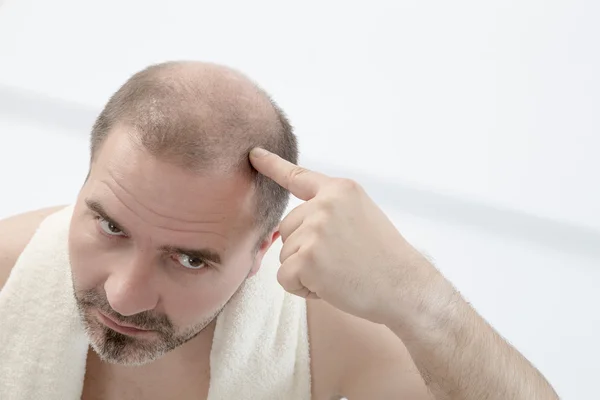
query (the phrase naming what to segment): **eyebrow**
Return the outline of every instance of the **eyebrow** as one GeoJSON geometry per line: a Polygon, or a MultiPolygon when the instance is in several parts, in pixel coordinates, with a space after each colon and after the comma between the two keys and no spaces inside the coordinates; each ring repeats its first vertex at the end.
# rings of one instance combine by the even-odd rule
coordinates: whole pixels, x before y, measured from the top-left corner
{"type": "Polygon", "coordinates": [[[170,253],[177,253],[186,255],[192,258],[197,258],[215,263],[216,264],[221,264],[221,258],[219,254],[215,251],[210,249],[191,249],[179,247],[171,246],[162,246],[159,250],[170,253]]]}
{"type": "Polygon", "coordinates": [[[116,221],[108,215],[108,214],[104,208],[98,201],[89,199],[86,199],[85,202],[88,208],[89,209],[94,212],[101,216],[104,219],[110,222],[116,226],[121,230],[125,231],[121,225],[116,221]]]}
{"type": "MultiPolygon", "coordinates": [[[[209,248],[197,249],[193,249],[175,246],[166,245],[159,247],[161,251],[172,253],[178,253],[186,255],[192,258],[197,258],[219,264],[221,264],[222,260],[220,254],[216,251],[209,248]]],[[[102,205],[97,200],[86,199],[85,202],[88,208],[99,215],[104,219],[115,225],[116,227],[124,232],[128,232],[120,224],[110,217],[102,205]]]]}

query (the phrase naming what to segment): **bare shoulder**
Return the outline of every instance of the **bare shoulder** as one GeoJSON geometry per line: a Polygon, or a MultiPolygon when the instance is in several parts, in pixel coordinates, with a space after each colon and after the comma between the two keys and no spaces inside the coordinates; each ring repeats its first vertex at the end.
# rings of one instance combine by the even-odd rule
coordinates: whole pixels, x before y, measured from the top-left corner
{"type": "Polygon", "coordinates": [[[55,206],[24,213],[0,220],[0,290],[3,287],[12,269],[18,258],[33,236],[41,222],[48,216],[64,208],[66,206],[55,206]]]}
{"type": "Polygon", "coordinates": [[[317,400],[329,400],[338,395],[349,399],[376,398],[385,399],[390,398],[431,399],[427,388],[402,341],[387,327],[364,320],[342,312],[322,301],[316,300],[307,300],[307,314],[310,344],[313,397],[317,400]]]}

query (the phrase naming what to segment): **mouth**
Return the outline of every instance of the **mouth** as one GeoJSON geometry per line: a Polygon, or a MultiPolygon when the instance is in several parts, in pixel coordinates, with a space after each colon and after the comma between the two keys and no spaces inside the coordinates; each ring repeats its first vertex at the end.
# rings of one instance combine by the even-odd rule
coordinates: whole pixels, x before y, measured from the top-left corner
{"type": "Polygon", "coordinates": [[[152,333],[155,331],[142,329],[134,326],[119,323],[115,321],[106,315],[99,311],[97,311],[97,318],[102,324],[115,331],[125,335],[132,336],[144,336],[152,333]]]}

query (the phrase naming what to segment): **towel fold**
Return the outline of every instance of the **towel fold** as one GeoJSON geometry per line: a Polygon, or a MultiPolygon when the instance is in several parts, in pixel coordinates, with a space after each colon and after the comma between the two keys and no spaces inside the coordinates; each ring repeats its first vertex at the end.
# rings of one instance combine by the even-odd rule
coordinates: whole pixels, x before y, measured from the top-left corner
{"type": "MultiPolygon", "coordinates": [[[[49,400],[81,399],[89,343],[79,316],[73,292],[68,252],[68,234],[73,207],[69,207],[49,217],[43,222],[17,261],[4,287],[0,292],[0,400],[44,399],[49,400]]],[[[211,374],[208,400],[235,399],[311,399],[310,363],[305,301],[285,292],[276,282],[276,272],[279,265],[278,255],[282,245],[275,243],[264,258],[260,271],[246,282],[218,317],[210,356],[211,374]]]]}

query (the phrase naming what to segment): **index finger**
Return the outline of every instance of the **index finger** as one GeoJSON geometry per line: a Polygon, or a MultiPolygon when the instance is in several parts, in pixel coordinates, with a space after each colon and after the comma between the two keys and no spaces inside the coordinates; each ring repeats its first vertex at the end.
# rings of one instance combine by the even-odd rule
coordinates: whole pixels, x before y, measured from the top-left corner
{"type": "Polygon", "coordinates": [[[300,167],[264,149],[256,147],[250,153],[250,160],[255,169],[260,173],[271,179],[286,189],[299,199],[307,201],[315,197],[320,189],[330,178],[323,174],[300,167]]]}

